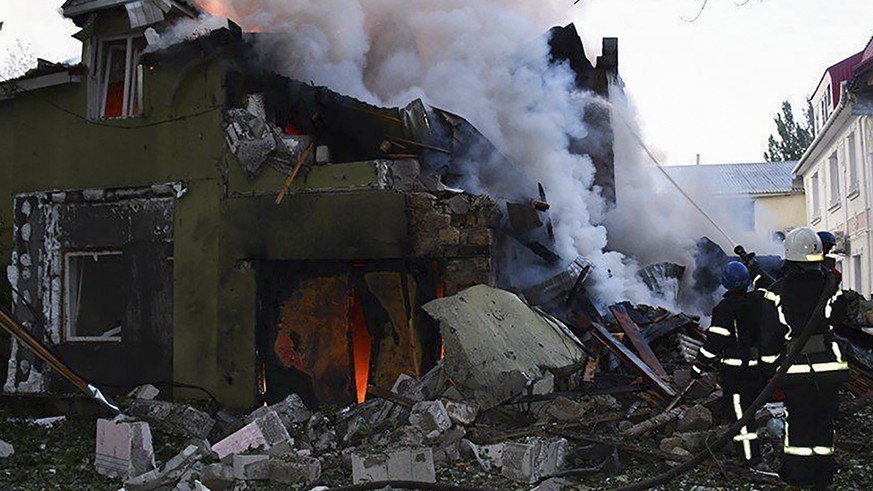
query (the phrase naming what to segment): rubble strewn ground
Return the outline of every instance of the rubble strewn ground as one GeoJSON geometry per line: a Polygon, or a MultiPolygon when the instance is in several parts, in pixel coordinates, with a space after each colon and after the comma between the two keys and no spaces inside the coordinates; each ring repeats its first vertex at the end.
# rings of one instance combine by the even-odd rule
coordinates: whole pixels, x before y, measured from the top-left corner
{"type": "MultiPolygon", "coordinates": [[[[15,447],[15,454],[0,461],[0,488],[26,491],[52,489],[118,490],[121,486],[118,481],[100,476],[94,469],[94,440],[96,425],[94,418],[74,417],[52,428],[40,427],[4,411],[0,416],[3,439],[15,447]]],[[[840,467],[833,490],[866,490],[873,475],[873,463],[866,435],[873,434],[873,407],[869,406],[850,416],[839,420],[838,434],[841,441],[862,440],[866,446],[852,451],[841,449],[836,453],[840,467]]],[[[574,486],[565,489],[603,490],[652,476],[666,469],[665,461],[659,458],[647,459],[628,452],[618,451],[617,467],[584,477],[568,479],[574,486]]],[[[436,466],[437,482],[511,490],[526,490],[532,487],[512,480],[492,471],[487,471],[472,457],[466,457],[436,466]]],[[[718,489],[755,490],[782,489],[778,487],[748,482],[746,478],[720,472],[716,465],[695,469],[660,490],[713,490],[718,489]]],[[[292,485],[267,481],[248,481],[244,489],[265,491],[294,489],[309,490],[317,485],[332,486],[349,485],[352,481],[351,468],[338,453],[331,453],[323,458],[321,477],[310,485],[292,485]]],[[[185,444],[185,438],[154,430],[155,457],[159,463],[169,461],[185,444]]],[[[773,470],[778,464],[779,440],[768,434],[764,441],[765,464],[773,470]]],[[[618,438],[618,423],[591,425],[583,430],[573,430],[577,434],[588,435],[592,427],[598,436],[618,438]]],[[[658,452],[658,436],[650,436],[635,442],[653,452],[658,452]]],[[[723,451],[716,454],[719,463],[728,466],[732,458],[723,451]]],[[[584,453],[603,455],[588,446],[580,446],[584,453]]],[[[854,400],[850,394],[844,394],[844,405],[854,400]]],[[[570,449],[569,455],[575,462],[574,451],[570,449]]]]}
{"type": "MultiPolygon", "coordinates": [[[[782,489],[777,473],[781,452],[784,410],[777,399],[757,412],[758,429],[765,461],[753,470],[741,464],[731,448],[715,449],[710,446],[731,422],[723,412],[717,376],[709,374],[691,384],[689,361],[704,335],[695,318],[657,308],[622,304],[610,307],[611,317],[562,312],[556,307],[533,308],[511,293],[480,286],[424,307],[443,323],[447,356],[420,378],[402,374],[391,387],[370,387],[368,401],[343,408],[309,408],[296,393],[277,403],[242,415],[207,404],[192,405],[156,399],[160,394],[152,387],[131,391],[121,416],[99,419],[78,417],[29,419],[3,412],[0,435],[0,486],[4,489],[97,489],[139,491],[304,490],[380,481],[434,482],[510,490],[607,490],[653,476],[701,452],[710,454],[701,466],[660,488],[665,490],[782,489]],[[546,313],[547,309],[573,321],[572,325],[546,313]],[[550,342],[523,351],[538,340],[550,342]]],[[[837,444],[840,469],[834,490],[868,490],[873,464],[869,448],[873,412],[867,328],[849,325],[840,331],[852,364],[854,376],[844,389],[837,444]]],[[[571,301],[584,307],[584,303],[570,290],[571,301]]],[[[865,317],[854,311],[853,320],[865,317]]]]}

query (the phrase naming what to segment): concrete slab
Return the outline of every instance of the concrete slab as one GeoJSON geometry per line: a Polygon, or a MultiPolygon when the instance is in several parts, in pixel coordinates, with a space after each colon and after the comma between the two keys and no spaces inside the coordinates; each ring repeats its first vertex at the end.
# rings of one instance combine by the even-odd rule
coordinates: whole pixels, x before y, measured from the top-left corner
{"type": "Polygon", "coordinates": [[[441,330],[446,349],[445,370],[448,377],[458,384],[461,392],[475,399],[483,409],[489,409],[523,391],[527,385],[546,377],[548,373],[544,368],[561,368],[575,364],[584,359],[585,354],[565,333],[561,327],[531,309],[512,293],[479,284],[453,296],[431,301],[423,307],[430,315],[441,322],[441,330]]]}
{"type": "Polygon", "coordinates": [[[354,484],[371,482],[397,480],[401,481],[436,482],[435,470],[432,450],[426,447],[414,449],[403,449],[386,453],[374,453],[366,454],[357,452],[352,454],[352,468],[354,484]]]}

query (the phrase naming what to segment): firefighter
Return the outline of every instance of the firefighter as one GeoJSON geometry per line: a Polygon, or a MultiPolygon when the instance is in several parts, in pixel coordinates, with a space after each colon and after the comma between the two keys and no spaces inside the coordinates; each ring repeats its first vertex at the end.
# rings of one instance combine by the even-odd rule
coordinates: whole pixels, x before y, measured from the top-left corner
{"type": "Polygon", "coordinates": [[[820,298],[827,298],[823,320],[812,326],[813,334],[804,345],[800,355],[788,370],[780,385],[784,394],[786,413],[783,459],[780,477],[791,486],[812,487],[817,490],[826,490],[832,481],[835,470],[834,455],[834,421],[839,405],[838,397],[841,384],[849,378],[848,366],[833,336],[833,328],[846,318],[846,302],[842,291],[836,284],[835,277],[822,268],[823,250],[820,237],[809,228],[798,228],[789,233],[784,243],[786,275],[772,284],[764,294],[761,324],[763,338],[761,360],[771,371],[778,367],[786,353],[794,347],[792,343],[800,337],[820,298]]]}
{"type": "Polygon", "coordinates": [[[826,231],[820,231],[816,233],[821,240],[824,259],[822,262],[822,266],[826,271],[830,271],[835,276],[837,284],[840,284],[842,279],[842,274],[836,267],[836,262],[834,258],[828,256],[833,248],[836,246],[836,238],[833,233],[826,231]]]}
{"type": "MultiPolygon", "coordinates": [[[[692,367],[695,377],[700,377],[704,368],[721,370],[725,412],[732,418],[740,419],[743,413],[754,400],[765,385],[765,379],[759,365],[759,355],[760,335],[759,324],[761,313],[762,291],[748,291],[751,281],[747,267],[740,262],[733,261],[724,266],[722,274],[722,284],[727,290],[722,299],[713,309],[711,325],[707,331],[707,341],[698,352],[696,362],[692,367]]],[[[756,465],[760,460],[760,450],[754,419],[732,438],[744,462],[749,465],[756,465]]]]}

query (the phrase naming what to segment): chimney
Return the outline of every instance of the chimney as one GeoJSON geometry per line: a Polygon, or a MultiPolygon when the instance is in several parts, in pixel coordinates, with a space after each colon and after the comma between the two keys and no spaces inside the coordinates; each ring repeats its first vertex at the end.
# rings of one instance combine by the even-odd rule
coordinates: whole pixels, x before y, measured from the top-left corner
{"type": "Polygon", "coordinates": [[[618,67],[618,38],[612,37],[602,38],[602,54],[597,59],[597,68],[604,69],[608,69],[617,73],[618,67]]]}

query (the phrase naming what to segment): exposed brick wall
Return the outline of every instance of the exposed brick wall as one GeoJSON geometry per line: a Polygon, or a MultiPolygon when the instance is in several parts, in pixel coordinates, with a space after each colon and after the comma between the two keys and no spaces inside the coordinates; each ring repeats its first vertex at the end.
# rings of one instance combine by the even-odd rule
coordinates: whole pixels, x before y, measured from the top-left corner
{"type": "Polygon", "coordinates": [[[410,238],[410,257],[432,257],[442,259],[446,295],[452,295],[470,286],[481,284],[493,285],[494,280],[492,256],[493,240],[492,227],[499,218],[499,212],[495,202],[485,195],[477,196],[453,193],[407,192],[407,215],[410,238]]]}

